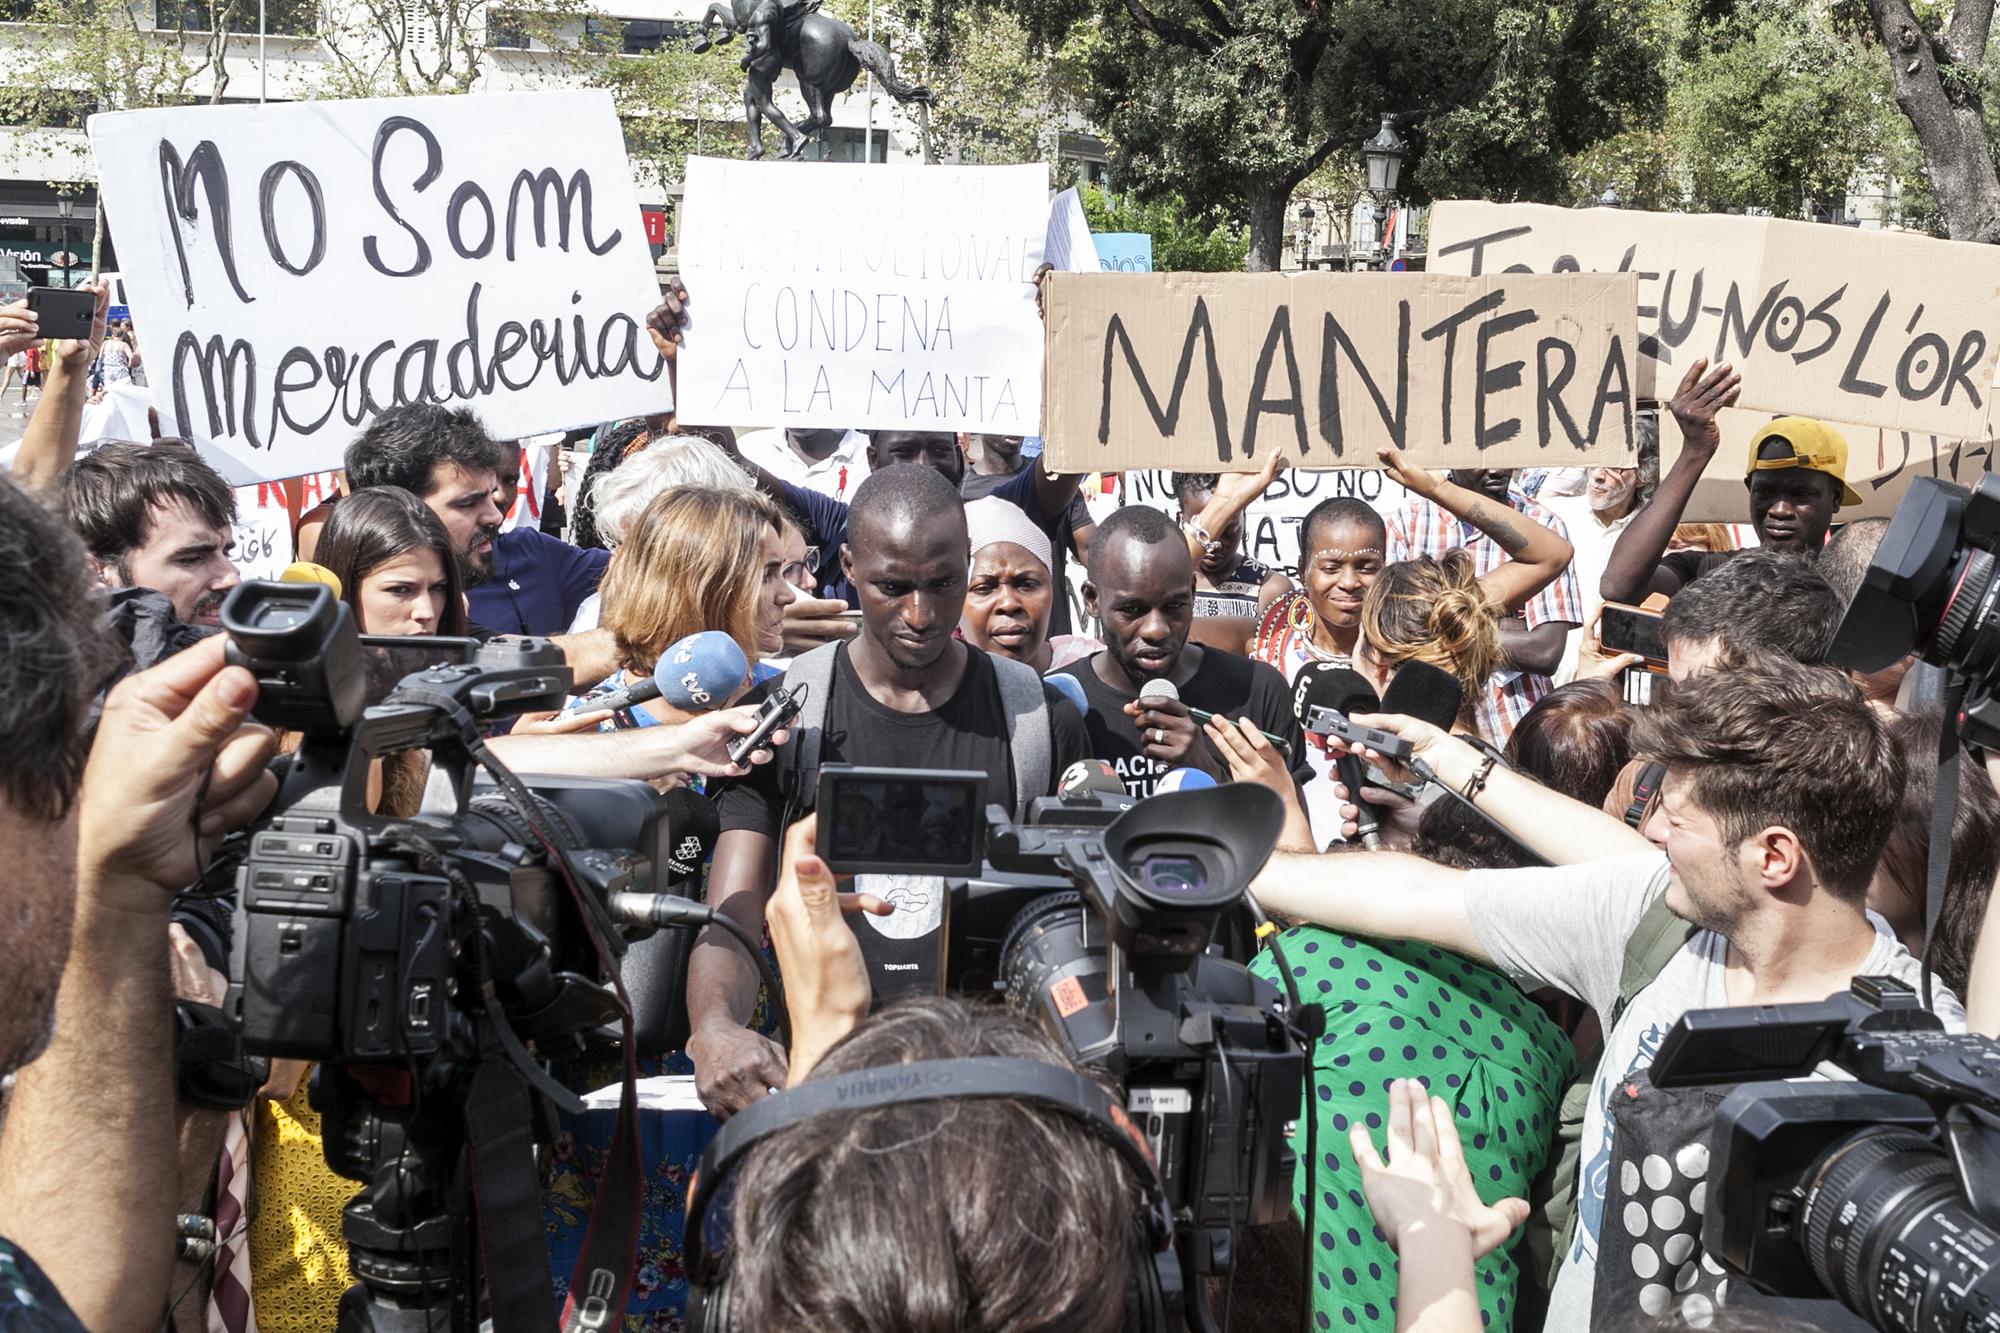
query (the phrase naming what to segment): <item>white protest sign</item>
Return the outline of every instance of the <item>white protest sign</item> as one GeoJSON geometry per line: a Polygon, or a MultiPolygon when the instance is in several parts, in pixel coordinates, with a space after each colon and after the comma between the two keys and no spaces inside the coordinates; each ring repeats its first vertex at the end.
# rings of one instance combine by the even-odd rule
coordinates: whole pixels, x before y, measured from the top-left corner
{"type": "Polygon", "coordinates": [[[607,92],[572,92],[165,109],[93,115],[88,126],[127,290],[145,318],[149,375],[165,433],[186,436],[234,483],[294,476],[331,466],[370,419],[391,406],[421,401],[464,403],[501,439],[662,410],[672,403],[663,363],[642,325],[659,292],[619,127],[607,92]]]}
{"type": "Polygon", "coordinates": [[[243,579],[276,579],[294,559],[295,513],[304,513],[336,493],[337,473],[329,471],[296,478],[299,502],[295,510],[288,502],[288,486],[280,482],[269,482],[235,488],[236,514],[230,558],[243,579]]]}
{"type": "Polygon", "coordinates": [[[1043,336],[1033,285],[1049,226],[1045,166],[972,167],[746,162],[690,158],[679,235],[681,264],[690,295],[688,337],[679,361],[679,418],[690,424],[967,431],[1030,435],[1039,433],[1043,336]]]}

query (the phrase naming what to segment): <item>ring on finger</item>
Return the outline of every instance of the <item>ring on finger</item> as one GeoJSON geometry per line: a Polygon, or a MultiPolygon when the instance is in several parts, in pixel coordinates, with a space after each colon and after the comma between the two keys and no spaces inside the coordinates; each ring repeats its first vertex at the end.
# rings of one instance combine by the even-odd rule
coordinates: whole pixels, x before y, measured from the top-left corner
{"type": "Polygon", "coordinates": [[[1149,731],[1149,736],[1153,744],[1163,744],[1165,737],[1164,730],[1160,728],[1156,727],[1149,731]]]}

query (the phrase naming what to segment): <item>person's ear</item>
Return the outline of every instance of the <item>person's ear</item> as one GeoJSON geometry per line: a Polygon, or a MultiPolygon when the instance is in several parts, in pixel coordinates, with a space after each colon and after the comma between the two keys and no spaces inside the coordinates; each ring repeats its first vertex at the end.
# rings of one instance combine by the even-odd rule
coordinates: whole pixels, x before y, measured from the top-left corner
{"type": "Polygon", "coordinates": [[[1745,840],[1740,853],[1748,862],[1747,868],[1764,890],[1775,895],[1790,897],[1794,887],[1810,876],[1809,860],[1796,833],[1782,825],[1772,825],[1757,831],[1745,840]]]}
{"type": "Polygon", "coordinates": [[[119,576],[114,562],[105,562],[92,555],[86,555],[94,581],[97,586],[108,588],[120,588],[127,585],[119,576]]]}
{"type": "Polygon", "coordinates": [[[1101,619],[1098,606],[1098,592],[1093,582],[1087,578],[1082,585],[1082,594],[1087,617],[1093,620],[1101,619]]]}
{"type": "Polygon", "coordinates": [[[853,549],[851,543],[843,543],[839,551],[839,565],[843,574],[851,583],[855,583],[853,561],[853,549]]]}

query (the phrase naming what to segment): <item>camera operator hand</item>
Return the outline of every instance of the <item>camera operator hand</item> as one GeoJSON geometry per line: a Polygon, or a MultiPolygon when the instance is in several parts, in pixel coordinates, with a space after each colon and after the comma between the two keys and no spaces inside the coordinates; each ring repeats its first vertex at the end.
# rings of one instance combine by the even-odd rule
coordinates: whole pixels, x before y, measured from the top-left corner
{"type": "Polygon", "coordinates": [[[893,906],[874,896],[838,892],[835,876],[815,851],[816,819],[809,817],[794,824],[786,834],[780,878],[767,908],[767,920],[784,984],[792,1034],[788,1087],[805,1079],[824,1053],[868,1014],[871,988],[858,940],[843,915],[853,910],[888,916],[893,906]]]}
{"type": "Polygon", "coordinates": [[[1488,1206],[1480,1198],[1467,1166],[1450,1105],[1429,1095],[1418,1079],[1397,1079],[1391,1087],[1387,1131],[1388,1160],[1382,1160],[1366,1127],[1357,1123],[1350,1131],[1350,1143],[1362,1174],[1363,1191],[1378,1225],[1398,1252],[1407,1257],[1406,1245],[1432,1232],[1461,1232],[1470,1243],[1474,1260],[1497,1248],[1530,1213],[1526,1199],[1506,1198],[1488,1206]]]}
{"type": "Polygon", "coordinates": [[[1204,741],[1202,729],[1193,719],[1186,705],[1178,699],[1155,698],[1138,699],[1124,705],[1124,711],[1133,718],[1140,735],[1144,758],[1169,766],[1196,768],[1219,779],[1227,779],[1228,773],[1204,741]]]}
{"type": "Polygon", "coordinates": [[[276,734],[247,720],[256,696],[255,678],[243,668],[223,666],[225,641],[217,636],[125,680],[108,698],[84,777],[79,805],[79,880],[103,891],[105,905],[158,915],[164,928],[171,893],[195,881],[225,833],[244,826],[276,795],[277,779],[266,767],[276,750],[276,734]]]}

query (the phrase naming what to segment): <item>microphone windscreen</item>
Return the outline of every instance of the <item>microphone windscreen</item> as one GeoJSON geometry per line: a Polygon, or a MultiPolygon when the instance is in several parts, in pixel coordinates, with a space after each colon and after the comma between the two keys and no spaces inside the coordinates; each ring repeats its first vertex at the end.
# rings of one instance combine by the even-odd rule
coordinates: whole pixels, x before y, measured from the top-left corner
{"type": "Polygon", "coordinates": [[[1139,698],[1163,698],[1177,701],[1179,698],[1178,691],[1171,680],[1164,678],[1156,678],[1145,681],[1139,692],[1139,698]]]}
{"type": "Polygon", "coordinates": [[[654,893],[662,891],[668,886],[697,878],[718,840],[720,829],[719,809],[714,801],[686,787],[671,789],[661,798],[661,817],[667,828],[665,842],[668,850],[663,865],[655,867],[654,893]]]}
{"type": "Polygon", "coordinates": [[[1213,776],[1198,769],[1180,768],[1169,771],[1161,778],[1155,790],[1156,794],[1178,791],[1188,791],[1214,787],[1218,785],[1213,776]]]}
{"type": "Polygon", "coordinates": [[[1328,663],[1313,663],[1302,667],[1293,680],[1293,704],[1295,715],[1303,725],[1312,708],[1328,708],[1345,716],[1379,711],[1380,701],[1372,685],[1355,670],[1328,663]]]}
{"type": "Polygon", "coordinates": [[[1057,792],[1059,796],[1070,796],[1088,792],[1100,792],[1123,796],[1126,789],[1114,766],[1104,760],[1090,759],[1078,761],[1064,771],[1058,785],[1057,792]]]}
{"type": "Polygon", "coordinates": [[[328,567],[309,561],[298,561],[288,565],[279,575],[279,581],[299,583],[314,582],[326,584],[337,599],[343,596],[343,584],[338,575],[328,567]]]}
{"type": "Polygon", "coordinates": [[[1463,688],[1452,674],[1427,663],[1411,660],[1400,665],[1381,699],[1380,712],[1417,718],[1448,731],[1457,719],[1463,700],[1463,688]]]}
{"type": "Polygon", "coordinates": [[[669,646],[655,665],[654,679],[660,687],[662,699],[670,706],[686,712],[700,712],[719,708],[744,684],[750,668],[742,648],[727,634],[713,629],[691,634],[669,646]]]}
{"type": "Polygon", "coordinates": [[[1082,683],[1074,676],[1063,671],[1044,676],[1044,682],[1072,703],[1081,715],[1087,716],[1091,710],[1082,683]]]}

